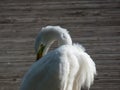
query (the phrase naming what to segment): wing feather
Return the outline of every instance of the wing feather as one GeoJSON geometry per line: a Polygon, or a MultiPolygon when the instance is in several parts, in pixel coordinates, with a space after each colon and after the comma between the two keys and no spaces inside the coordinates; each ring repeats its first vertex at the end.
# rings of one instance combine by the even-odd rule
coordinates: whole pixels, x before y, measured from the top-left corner
{"type": "Polygon", "coordinates": [[[77,57],[79,64],[79,70],[76,77],[76,86],[74,87],[79,87],[73,90],[80,90],[82,86],[83,88],[84,86],[88,88],[89,89],[91,84],[92,84],[94,80],[94,76],[96,75],[96,67],[94,62],[90,56],[83,50],[85,49],[81,49],[81,44],[80,47],[78,43],[77,46],[75,43],[74,46],[76,48],[76,52],[75,53],[77,54],[75,54],[77,57]]]}
{"type": "Polygon", "coordinates": [[[40,59],[42,60],[39,60],[32,65],[24,77],[22,82],[20,90],[66,90],[67,86],[68,77],[69,73],[69,64],[68,60],[66,56],[66,54],[62,54],[64,53],[58,50],[56,50],[54,51],[49,53],[44,57],[40,59]]]}

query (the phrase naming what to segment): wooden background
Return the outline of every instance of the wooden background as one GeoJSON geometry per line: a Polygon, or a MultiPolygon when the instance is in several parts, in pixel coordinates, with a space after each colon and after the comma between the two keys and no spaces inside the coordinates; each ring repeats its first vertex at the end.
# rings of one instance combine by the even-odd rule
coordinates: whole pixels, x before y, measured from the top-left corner
{"type": "Polygon", "coordinates": [[[30,1],[24,0],[0,0],[0,90],[19,90],[20,82],[23,76],[30,66],[35,60],[34,43],[35,38],[41,27],[48,25],[59,25],[69,30],[74,42],[78,42],[85,46],[88,52],[94,60],[97,66],[98,75],[95,79],[95,81],[90,90],[120,90],[120,0],[50,0],[28,0],[30,1]]]}

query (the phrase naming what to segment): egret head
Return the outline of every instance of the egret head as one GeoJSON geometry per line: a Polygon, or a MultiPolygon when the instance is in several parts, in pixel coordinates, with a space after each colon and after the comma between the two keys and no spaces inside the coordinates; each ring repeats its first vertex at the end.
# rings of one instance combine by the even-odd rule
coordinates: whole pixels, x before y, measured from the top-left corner
{"type": "Polygon", "coordinates": [[[37,37],[35,43],[35,50],[37,54],[37,60],[38,60],[47,53],[48,50],[51,45],[51,43],[52,45],[54,41],[58,40],[59,44],[72,44],[72,41],[70,36],[67,30],[58,26],[45,26],[47,27],[43,27],[37,37]]]}

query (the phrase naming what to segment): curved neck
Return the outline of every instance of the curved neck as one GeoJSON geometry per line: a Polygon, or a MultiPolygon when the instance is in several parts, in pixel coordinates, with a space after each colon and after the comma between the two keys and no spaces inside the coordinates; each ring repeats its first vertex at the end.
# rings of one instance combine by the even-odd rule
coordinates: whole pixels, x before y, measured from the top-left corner
{"type": "Polygon", "coordinates": [[[48,51],[52,44],[56,41],[58,41],[59,45],[58,43],[58,46],[64,45],[68,45],[66,44],[72,45],[72,41],[70,36],[66,29],[61,28],[59,27],[55,27],[57,28],[53,28],[47,31],[43,34],[43,38],[46,43],[46,47],[44,51],[43,50],[43,55],[45,55],[48,51]]]}

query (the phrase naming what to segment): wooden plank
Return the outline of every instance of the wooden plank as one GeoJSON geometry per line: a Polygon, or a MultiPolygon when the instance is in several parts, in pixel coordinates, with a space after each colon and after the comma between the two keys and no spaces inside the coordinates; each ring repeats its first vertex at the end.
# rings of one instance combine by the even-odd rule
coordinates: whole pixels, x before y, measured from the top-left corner
{"type": "MultiPolygon", "coordinates": [[[[62,0],[61,1],[55,0],[35,0],[31,1],[27,0],[1,0],[0,3],[0,90],[18,90],[20,85],[21,80],[23,76],[25,73],[34,62],[36,57],[34,49],[34,44],[35,38],[41,27],[48,25],[59,25],[69,30],[74,42],[76,42],[81,43],[84,47],[85,45],[86,50],[91,56],[95,62],[97,67],[98,74],[95,79],[94,85],[91,88],[91,90],[120,90],[120,34],[120,1],[118,0],[62,0]]],[[[50,48],[54,49],[57,48],[57,43],[56,43],[50,48]]],[[[88,89],[84,89],[82,90],[86,90],[88,89]]]]}

